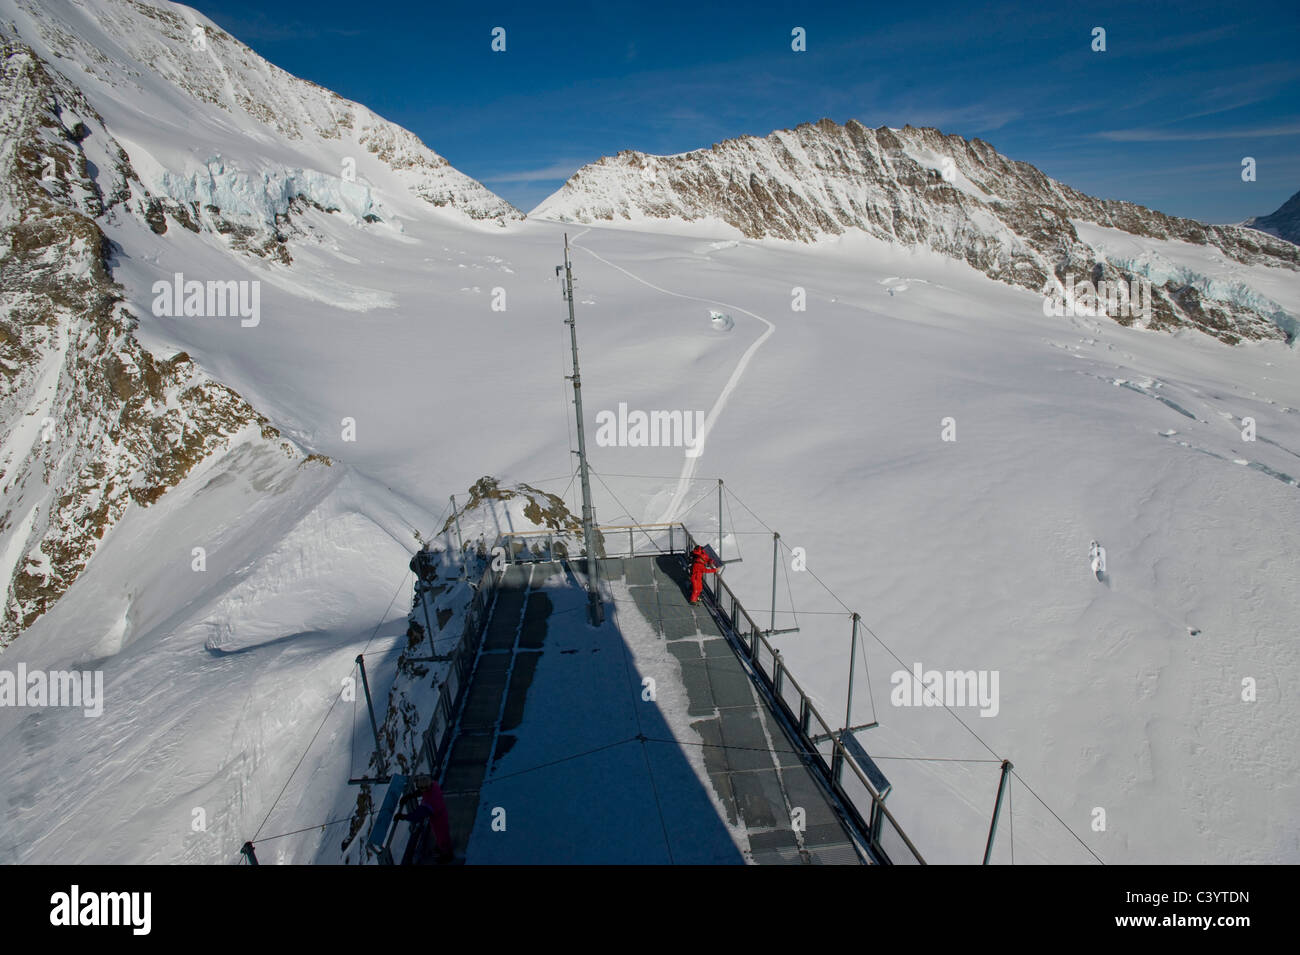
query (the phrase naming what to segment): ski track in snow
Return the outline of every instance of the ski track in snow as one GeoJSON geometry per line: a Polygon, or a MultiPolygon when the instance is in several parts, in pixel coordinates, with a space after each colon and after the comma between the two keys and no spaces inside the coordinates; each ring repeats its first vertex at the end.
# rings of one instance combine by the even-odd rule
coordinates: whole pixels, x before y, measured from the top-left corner
{"type": "Polygon", "coordinates": [[[722,307],[748,316],[764,324],[767,328],[743,353],[707,415],[696,441],[694,453],[687,452],[674,494],[662,515],[651,523],[667,523],[674,520],[690,488],[709,434],[726,405],[728,399],[741,380],[752,357],[776,330],[777,326],[766,318],[732,303],[676,292],[655,284],[623,267],[608,260],[577,241],[591,230],[586,229],[572,240],[573,247],[581,249],[595,259],[652,289],[670,296],[722,307]]]}

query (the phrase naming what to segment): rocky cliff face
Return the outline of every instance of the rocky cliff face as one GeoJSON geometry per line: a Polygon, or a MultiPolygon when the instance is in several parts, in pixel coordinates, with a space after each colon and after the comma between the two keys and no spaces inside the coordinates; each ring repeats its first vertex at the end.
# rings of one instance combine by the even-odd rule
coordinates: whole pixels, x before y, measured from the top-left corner
{"type": "Polygon", "coordinates": [[[192,9],[160,0],[0,0],[0,504],[0,586],[8,591],[0,626],[2,647],[50,607],[87,566],[99,543],[131,507],[149,507],[197,466],[247,432],[304,465],[329,462],[301,451],[234,392],[205,375],[186,354],[152,355],[135,337],[136,315],[113,276],[113,264],[137,250],[118,248],[105,231],[127,243],[141,226],[168,240],[195,235],[207,246],[293,269],[295,240],[314,240],[304,212],[336,214],[357,229],[402,229],[401,218],[429,211],[453,224],[505,226],[524,216],[403,130],[362,106],[278,69],[192,9]]]}
{"type": "MultiPolygon", "coordinates": [[[[1213,226],[1169,216],[1134,204],[1090,197],[1051,179],[1031,165],[1007,159],[987,143],[924,128],[870,129],[853,120],[842,126],[825,120],[761,137],[742,137],[684,154],[661,157],[626,151],[584,167],[533,212],[534,216],[589,223],[644,220],[717,221],[735,228],[747,237],[813,242],[856,229],[891,243],[927,248],[964,261],[994,279],[1038,291],[1061,289],[1070,275],[1093,282],[1148,278],[1139,263],[1112,260],[1081,238],[1074,223],[1080,221],[1116,229],[1134,236],[1212,246],[1235,263],[1300,271],[1300,249],[1270,236],[1237,226],[1213,226]]],[[[1232,344],[1244,338],[1286,338],[1287,319],[1279,325],[1273,304],[1246,296],[1210,297],[1195,276],[1183,274],[1176,280],[1155,274],[1151,327],[1193,326],[1232,344]]],[[[1115,320],[1129,324],[1133,318],[1114,313],[1115,320]]]]}
{"type": "Polygon", "coordinates": [[[184,353],[160,360],[143,349],[133,336],[135,322],[110,274],[112,250],[96,219],[140,187],[121,148],[104,130],[102,120],[77,89],[46,67],[30,48],[9,39],[0,43],[0,234],[0,554],[0,585],[8,591],[0,621],[0,647],[9,642],[53,604],[85,568],[100,541],[132,505],[147,507],[244,428],[256,428],[291,458],[308,459],[231,390],[205,376],[184,353]]]}

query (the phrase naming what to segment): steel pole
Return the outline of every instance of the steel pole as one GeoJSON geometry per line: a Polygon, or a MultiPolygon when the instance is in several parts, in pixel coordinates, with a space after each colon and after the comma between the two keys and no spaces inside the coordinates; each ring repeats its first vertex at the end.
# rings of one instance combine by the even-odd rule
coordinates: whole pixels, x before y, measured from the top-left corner
{"type": "Polygon", "coordinates": [[[717,551],[719,562],[723,562],[722,551],[723,529],[723,480],[718,478],[718,504],[719,526],[719,539],[717,551]]]}
{"type": "Polygon", "coordinates": [[[854,681],[854,667],[856,656],[856,647],[860,615],[854,611],[852,615],[852,633],[847,702],[844,726],[846,730],[852,726],[851,715],[854,681]]]}
{"type": "Polygon", "coordinates": [[[462,564],[464,564],[465,559],[463,537],[459,521],[459,517],[455,501],[455,495],[450,496],[453,517],[455,521],[459,551],[462,564]]]}
{"type": "Polygon", "coordinates": [[[780,537],[779,533],[774,532],[773,573],[772,582],[771,601],[770,630],[775,630],[776,597],[778,563],[779,559],[779,545],[780,537]]]}
{"type": "Polygon", "coordinates": [[[434,643],[434,635],[431,623],[427,601],[428,586],[423,579],[418,579],[417,586],[419,589],[424,616],[426,623],[426,631],[430,646],[430,655],[436,655],[434,643]]]}
{"type": "Polygon", "coordinates": [[[380,776],[387,776],[387,764],[382,747],[370,690],[367,677],[364,661],[362,654],[358,654],[355,661],[359,666],[369,713],[377,753],[379,758],[380,776]]]}
{"type": "Polygon", "coordinates": [[[588,465],[585,444],[585,434],[581,395],[581,386],[573,291],[573,278],[566,232],[564,242],[565,294],[568,304],[573,370],[572,381],[574,394],[582,499],[582,517],[584,540],[587,556],[587,581],[589,612],[589,621],[594,627],[602,624],[604,616],[599,587],[599,571],[595,543],[595,518],[592,504],[588,465]]]}
{"type": "Polygon", "coordinates": [[[1005,789],[1009,773],[1013,766],[1009,760],[1003,760],[1001,767],[1001,775],[987,843],[982,865],[989,864],[1005,789]]]}

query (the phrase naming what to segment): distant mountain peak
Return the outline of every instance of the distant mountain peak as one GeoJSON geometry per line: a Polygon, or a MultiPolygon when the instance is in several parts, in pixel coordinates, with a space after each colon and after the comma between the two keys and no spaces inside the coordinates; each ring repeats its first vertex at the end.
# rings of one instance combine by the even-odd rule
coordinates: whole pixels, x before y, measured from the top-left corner
{"type": "Polygon", "coordinates": [[[582,167],[558,190],[532,211],[531,216],[568,221],[652,226],[656,223],[699,223],[737,231],[745,237],[813,243],[857,230],[897,246],[926,248],[963,261],[996,280],[1038,291],[1064,288],[1071,275],[1091,282],[1146,279],[1154,284],[1150,328],[1196,327],[1231,344],[1246,338],[1286,338],[1295,321],[1272,302],[1252,293],[1216,299],[1205,291],[1211,286],[1185,271],[1171,278],[1147,262],[1111,255],[1082,238],[1074,223],[1090,223],[1148,240],[1172,240],[1213,247],[1234,262],[1300,270],[1300,250],[1275,238],[1237,226],[1213,226],[1171,216],[1127,202],[1096,199],[1049,178],[1032,165],[1008,159],[982,139],[970,140],[929,127],[869,128],[854,119],[842,125],[823,119],[761,136],[742,136],[672,157],[625,151],[582,167]]]}
{"type": "Polygon", "coordinates": [[[1300,245],[1300,192],[1299,190],[1270,215],[1250,218],[1241,224],[1300,245]]]}

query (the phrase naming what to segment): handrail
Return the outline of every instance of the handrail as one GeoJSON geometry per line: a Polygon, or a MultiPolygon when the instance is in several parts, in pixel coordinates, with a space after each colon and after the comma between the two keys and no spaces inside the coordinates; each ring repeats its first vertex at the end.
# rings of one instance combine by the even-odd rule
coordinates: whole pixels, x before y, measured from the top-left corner
{"type": "Polygon", "coordinates": [[[461,637],[451,655],[451,664],[446,677],[439,686],[438,699],[424,733],[420,753],[428,763],[430,774],[436,778],[440,772],[469,682],[469,670],[473,663],[472,659],[487,621],[487,613],[497,582],[490,560],[486,565],[465,611],[465,622],[461,637]],[[454,689],[449,692],[448,688],[454,679],[454,689]]]}
{"type": "MultiPolygon", "coordinates": [[[[661,522],[657,523],[622,525],[601,525],[597,529],[602,535],[604,557],[636,556],[640,554],[655,553],[661,554],[679,552],[673,532],[681,530],[683,541],[690,535],[682,522],[661,522]],[[666,530],[668,534],[668,548],[660,546],[637,548],[633,535],[639,531],[654,543],[651,532],[662,533],[666,530]],[[622,549],[616,532],[628,534],[628,547],[622,549]]],[[[534,531],[501,531],[492,546],[493,550],[501,546],[510,562],[520,560],[524,562],[551,560],[556,558],[553,546],[547,548],[548,553],[544,555],[528,552],[528,542],[570,542],[581,544],[583,535],[573,529],[547,529],[534,531]],[[522,550],[517,554],[509,544],[517,541],[522,550]]]]}
{"type": "MultiPolygon", "coordinates": [[[[581,536],[581,531],[568,528],[524,531],[501,531],[498,539],[505,538],[563,536],[581,536]]],[[[625,525],[597,525],[596,530],[620,530],[655,529],[673,527],[685,527],[682,522],[658,522],[656,523],[641,523],[625,525]]]]}
{"type": "MultiPolygon", "coordinates": [[[[705,581],[705,593],[710,597],[730,641],[744,654],[776,711],[783,716],[827,786],[849,814],[874,860],[890,864],[902,862],[927,863],[885,804],[884,799],[855,758],[784,663],[780,655],[730,587],[719,575],[705,581]],[[862,808],[845,786],[842,771],[845,764],[865,792],[871,806],[862,808]],[[881,843],[888,825],[888,835],[898,837],[909,857],[894,858],[881,843]],[[830,754],[823,754],[807,729],[813,720],[827,731],[822,742],[830,742],[830,754]],[[765,669],[761,651],[765,650],[773,662],[772,673],[765,669]],[[798,701],[797,713],[786,700],[787,687],[798,701]]],[[[669,529],[668,551],[657,548],[652,553],[683,553],[691,550],[697,541],[682,521],[652,524],[608,525],[597,529],[629,532],[628,553],[616,553],[611,556],[638,556],[632,532],[669,529]],[[682,546],[677,548],[674,530],[682,531],[682,546]]],[[[512,539],[527,538],[562,540],[580,536],[574,530],[501,531],[492,549],[512,539]]],[[[526,554],[525,561],[555,559],[553,546],[546,557],[533,554],[525,547],[518,556],[505,547],[512,561],[526,554]]],[[[475,599],[482,595],[493,571],[490,561],[475,599]]],[[[441,745],[435,754],[441,759],[441,745]]]]}
{"type": "MultiPolygon", "coordinates": [[[[713,583],[711,598],[731,636],[746,654],[751,664],[762,679],[775,707],[784,714],[809,754],[818,756],[814,763],[836,796],[858,817],[873,855],[887,863],[906,862],[925,864],[924,858],[886,807],[883,798],[835,732],[828,737],[832,745],[830,766],[824,766],[822,755],[807,732],[807,725],[814,719],[829,730],[831,726],[823,717],[812,700],[785,666],[779,654],[750,616],[728,584],[718,576],[706,583],[706,593],[713,583]],[[869,796],[871,805],[867,818],[862,818],[862,811],[841,783],[841,767],[847,764],[869,796]],[[912,859],[893,859],[881,844],[882,829],[886,821],[910,854],[912,859]],[[792,712],[784,697],[783,688],[787,682],[799,699],[799,713],[792,712]],[[765,648],[775,663],[774,672],[769,674],[764,668],[760,648],[765,648]],[[737,625],[737,614],[742,615],[749,628],[743,632],[737,625]],[[721,598],[724,592],[731,602],[730,614],[721,598]],[[749,637],[749,646],[745,645],[745,632],[749,637]]],[[[686,531],[690,543],[695,539],[686,531]]]]}
{"type": "Polygon", "coordinates": [[[598,525],[597,530],[618,530],[652,528],[679,527],[685,527],[681,522],[659,522],[655,523],[644,523],[625,525],[598,525]]]}

